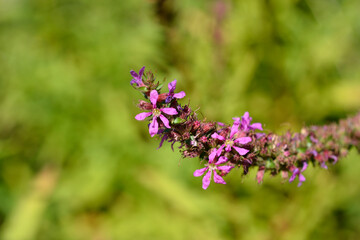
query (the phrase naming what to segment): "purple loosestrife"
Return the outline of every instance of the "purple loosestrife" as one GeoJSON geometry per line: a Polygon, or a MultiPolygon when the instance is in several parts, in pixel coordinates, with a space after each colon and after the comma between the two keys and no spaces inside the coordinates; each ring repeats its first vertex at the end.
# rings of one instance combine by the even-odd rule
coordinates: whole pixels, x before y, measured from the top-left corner
{"type": "Polygon", "coordinates": [[[241,130],[246,131],[250,130],[254,130],[257,129],[262,131],[262,124],[260,123],[256,123],[250,124],[252,120],[252,118],[250,117],[248,112],[245,112],[241,119],[241,130]]]}
{"type": "Polygon", "coordinates": [[[163,115],[161,114],[164,113],[170,115],[174,115],[178,114],[177,110],[174,108],[157,108],[157,104],[158,98],[159,96],[157,91],[153,89],[150,93],[150,100],[152,104],[152,108],[150,112],[144,112],[139,114],[135,116],[135,119],[140,121],[150,116],[153,116],[152,120],[149,126],[149,132],[151,136],[152,137],[158,133],[159,125],[157,119],[160,118],[166,128],[171,128],[169,124],[169,120],[163,115]]]}
{"type": "Polygon", "coordinates": [[[174,80],[168,84],[168,86],[169,92],[165,101],[165,103],[170,103],[173,98],[179,99],[184,98],[186,94],[184,93],[186,92],[182,91],[178,93],[174,93],[176,87],[177,81],[178,80],[174,80]]]}
{"type": "Polygon", "coordinates": [[[294,168],[292,171],[293,174],[292,175],[289,180],[289,182],[293,182],[298,175],[299,180],[298,187],[300,187],[305,180],[306,180],[304,176],[303,177],[302,172],[304,172],[307,168],[308,165],[305,161],[301,170],[299,169],[301,168],[294,168]]]}
{"type": "Polygon", "coordinates": [[[161,84],[155,81],[155,76],[150,72],[144,73],[144,66],[138,73],[131,71],[132,78],[131,83],[148,101],[141,100],[137,106],[141,109],[146,111],[135,116],[136,120],[149,120],[149,132],[152,137],[156,135],[160,138],[160,148],[165,141],[171,143],[172,149],[175,143],[179,143],[180,152],[184,158],[192,158],[197,157],[205,163],[205,167],[194,172],[194,176],[200,176],[204,174],[203,181],[204,190],[209,186],[212,176],[216,183],[225,184],[223,177],[228,174],[233,167],[243,168],[243,175],[247,174],[249,169],[257,168],[256,181],[262,183],[265,173],[269,173],[274,176],[279,175],[290,182],[294,181],[298,176],[300,186],[305,180],[303,174],[309,163],[326,169],[329,163],[335,164],[340,159],[346,156],[351,148],[356,148],[360,153],[360,113],[352,117],[342,120],[338,124],[304,127],[300,132],[294,133],[288,132],[282,135],[277,135],[273,133],[254,132],[262,129],[262,123],[251,123],[252,119],[246,111],[241,118],[235,118],[232,126],[218,122],[198,118],[197,111],[192,110],[189,105],[182,105],[177,101],[186,96],[184,92],[175,93],[176,79],[168,84],[169,92],[161,93],[161,84]]]}
{"type": "Polygon", "coordinates": [[[137,87],[144,87],[145,85],[142,80],[142,77],[144,72],[145,66],[143,67],[139,70],[139,74],[132,70],[131,69],[130,73],[133,77],[133,78],[130,82],[131,86],[132,85],[136,84],[137,87]]]}
{"type": "Polygon", "coordinates": [[[219,157],[217,161],[215,163],[216,153],[216,149],[213,149],[210,155],[209,156],[209,160],[207,164],[204,165],[207,167],[200,169],[196,170],[193,175],[196,177],[202,176],[207,170],[207,172],[204,176],[202,182],[202,187],[205,191],[207,189],[209,185],[211,180],[212,174],[214,175],[214,182],[217,183],[222,184],[226,184],[226,183],[222,177],[217,173],[217,170],[223,171],[226,173],[230,172],[230,171],[233,167],[228,165],[220,166],[218,165],[226,163],[228,160],[227,158],[223,156],[219,157]]]}
{"type": "Polygon", "coordinates": [[[234,117],[234,123],[231,129],[229,136],[225,138],[217,133],[213,133],[211,136],[212,138],[217,139],[223,142],[223,143],[219,148],[217,151],[217,155],[220,156],[224,148],[226,152],[230,152],[232,148],[233,149],[239,153],[239,155],[243,155],[248,154],[249,150],[234,145],[237,144],[246,144],[252,141],[251,137],[236,137],[237,133],[239,132],[238,127],[239,129],[238,119],[234,117]]]}

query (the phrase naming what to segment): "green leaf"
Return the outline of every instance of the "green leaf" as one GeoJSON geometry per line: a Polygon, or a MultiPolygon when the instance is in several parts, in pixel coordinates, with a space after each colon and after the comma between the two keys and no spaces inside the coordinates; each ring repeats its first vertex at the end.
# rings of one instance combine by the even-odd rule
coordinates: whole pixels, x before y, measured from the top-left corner
{"type": "Polygon", "coordinates": [[[268,169],[275,168],[275,164],[272,159],[268,159],[266,162],[265,167],[268,169]]]}
{"type": "Polygon", "coordinates": [[[179,124],[185,122],[185,119],[183,119],[179,117],[177,117],[177,118],[173,120],[173,124],[179,124]]]}
{"type": "Polygon", "coordinates": [[[298,153],[305,153],[307,149],[308,148],[302,147],[298,147],[300,148],[297,148],[298,153]]]}
{"type": "Polygon", "coordinates": [[[159,85],[156,87],[156,90],[160,91],[162,89],[163,85],[163,83],[159,85]]]}

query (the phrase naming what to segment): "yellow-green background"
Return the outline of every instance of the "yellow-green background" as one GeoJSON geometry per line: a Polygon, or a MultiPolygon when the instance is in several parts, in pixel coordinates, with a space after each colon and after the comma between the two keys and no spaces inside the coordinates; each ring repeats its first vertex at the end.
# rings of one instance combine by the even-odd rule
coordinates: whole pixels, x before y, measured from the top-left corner
{"type": "Polygon", "coordinates": [[[206,192],[201,187],[201,178],[192,177],[193,170],[201,167],[197,159],[182,159],[177,151],[172,152],[168,144],[156,151],[158,140],[150,138],[145,122],[138,122],[133,118],[139,111],[135,104],[141,96],[129,85],[131,69],[138,70],[144,65],[158,74],[158,79],[178,80],[178,91],[184,90],[193,108],[201,107],[199,113],[209,119],[231,123],[231,118],[248,110],[256,122],[262,122],[266,130],[280,133],[288,129],[297,131],[304,125],[328,123],[355,113],[360,110],[360,0],[240,0],[236,1],[186,0],[169,1],[151,0],[0,0],[0,239],[9,240],[89,239],[94,240],[121,239],[127,240],[188,239],[360,239],[360,157],[355,151],[328,170],[310,167],[304,174],[308,180],[299,188],[280,179],[266,176],[261,186],[254,182],[255,170],[243,178],[239,169],[233,170],[226,180],[228,184],[224,186],[212,183],[206,192]],[[221,4],[225,5],[225,17],[219,21],[215,15],[221,4]]]}

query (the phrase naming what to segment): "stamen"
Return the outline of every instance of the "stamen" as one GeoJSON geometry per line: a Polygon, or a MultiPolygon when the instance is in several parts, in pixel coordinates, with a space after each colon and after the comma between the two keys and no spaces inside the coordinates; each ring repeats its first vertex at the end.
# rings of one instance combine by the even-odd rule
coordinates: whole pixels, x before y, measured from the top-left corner
{"type": "Polygon", "coordinates": [[[161,115],[161,111],[158,109],[156,108],[152,110],[153,116],[156,116],[157,117],[161,115]]]}

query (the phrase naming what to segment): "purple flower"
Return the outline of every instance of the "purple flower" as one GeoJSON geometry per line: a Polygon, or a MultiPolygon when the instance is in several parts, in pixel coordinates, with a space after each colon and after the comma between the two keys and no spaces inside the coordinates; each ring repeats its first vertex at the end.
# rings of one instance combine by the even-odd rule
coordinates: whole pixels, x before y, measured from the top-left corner
{"type": "Polygon", "coordinates": [[[178,114],[178,113],[175,108],[157,108],[156,104],[158,99],[158,93],[155,89],[150,92],[150,100],[153,105],[151,111],[149,112],[145,112],[135,115],[135,119],[140,121],[152,115],[153,117],[152,121],[149,126],[149,132],[151,136],[152,137],[158,133],[158,129],[159,125],[156,118],[160,118],[166,128],[170,128],[168,119],[163,115],[162,116],[162,112],[169,115],[174,115],[178,114]]]}
{"type": "Polygon", "coordinates": [[[139,74],[132,70],[130,71],[130,75],[131,74],[133,78],[130,82],[131,85],[136,84],[138,88],[139,87],[143,87],[145,86],[143,82],[142,81],[142,77],[144,72],[145,66],[144,66],[139,70],[139,74]]]}
{"type": "Polygon", "coordinates": [[[237,132],[238,132],[239,124],[239,118],[234,118],[234,123],[232,127],[231,128],[230,134],[228,138],[224,138],[224,137],[216,133],[212,133],[211,137],[219,140],[224,142],[217,151],[217,156],[220,156],[224,147],[226,152],[230,152],[232,148],[236,150],[240,155],[244,155],[250,151],[247,149],[235,146],[235,144],[246,144],[252,141],[251,137],[242,137],[236,138],[234,137],[237,132]]]}
{"type": "Polygon", "coordinates": [[[261,123],[256,123],[250,124],[252,120],[252,118],[250,117],[248,112],[245,112],[241,119],[241,126],[240,128],[245,131],[249,130],[253,130],[257,129],[262,131],[263,129],[261,123]]]}
{"type": "Polygon", "coordinates": [[[185,97],[185,93],[186,92],[182,91],[178,93],[174,93],[176,87],[177,81],[175,78],[175,80],[169,83],[168,86],[169,92],[167,97],[165,101],[165,103],[169,103],[174,98],[180,99],[184,97],[185,97]]]}
{"type": "Polygon", "coordinates": [[[219,165],[224,163],[229,159],[225,158],[227,157],[221,156],[216,163],[214,161],[216,154],[216,149],[213,149],[210,155],[209,156],[209,161],[205,166],[207,167],[200,169],[196,170],[193,175],[196,177],[198,177],[202,175],[207,171],[207,172],[203,178],[202,183],[202,187],[203,189],[207,189],[210,183],[212,175],[213,172],[214,176],[214,182],[216,183],[223,184],[227,184],[221,176],[217,174],[216,170],[224,171],[224,172],[228,173],[234,167],[225,165],[223,166],[219,166],[219,165]]]}
{"type": "Polygon", "coordinates": [[[301,173],[305,171],[308,165],[305,161],[301,170],[299,169],[301,168],[296,168],[293,170],[292,171],[293,175],[290,177],[289,182],[291,182],[295,180],[296,176],[298,176],[299,180],[298,186],[299,188],[306,179],[305,178],[301,173]]]}

